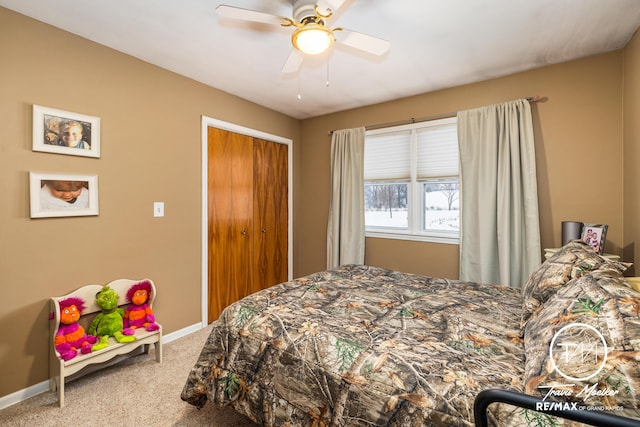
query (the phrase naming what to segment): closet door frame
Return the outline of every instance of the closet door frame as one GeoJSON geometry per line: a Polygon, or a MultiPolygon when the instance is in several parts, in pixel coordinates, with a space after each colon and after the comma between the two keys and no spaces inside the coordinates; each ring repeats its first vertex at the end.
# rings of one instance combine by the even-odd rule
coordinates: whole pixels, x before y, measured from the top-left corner
{"type": "Polygon", "coordinates": [[[208,128],[213,127],[276,143],[287,145],[288,165],[288,246],[287,250],[288,272],[288,280],[292,280],[293,272],[293,141],[290,139],[234,124],[205,116],[202,116],[201,138],[202,142],[202,198],[201,202],[202,210],[201,214],[202,218],[202,249],[201,269],[202,283],[201,318],[202,328],[208,325],[208,207],[208,128]]]}

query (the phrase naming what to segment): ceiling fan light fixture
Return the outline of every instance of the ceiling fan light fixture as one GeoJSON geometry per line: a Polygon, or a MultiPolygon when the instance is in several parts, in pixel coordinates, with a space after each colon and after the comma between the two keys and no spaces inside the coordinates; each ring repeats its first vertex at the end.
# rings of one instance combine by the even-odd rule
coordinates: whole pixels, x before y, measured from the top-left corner
{"type": "Polygon", "coordinates": [[[323,25],[315,23],[309,23],[305,25],[297,28],[292,35],[292,40],[293,46],[304,54],[313,55],[319,54],[327,50],[332,45],[335,40],[335,37],[330,29],[323,25]]]}

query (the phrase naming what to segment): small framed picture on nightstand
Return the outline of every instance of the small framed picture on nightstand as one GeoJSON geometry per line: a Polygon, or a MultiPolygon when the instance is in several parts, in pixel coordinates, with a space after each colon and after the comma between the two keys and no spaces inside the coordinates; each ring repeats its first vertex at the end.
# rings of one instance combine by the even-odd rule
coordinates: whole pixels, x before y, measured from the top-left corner
{"type": "Polygon", "coordinates": [[[585,223],[582,230],[582,234],[581,239],[590,246],[599,254],[603,254],[606,240],[608,225],[604,224],[589,224],[585,223]]]}

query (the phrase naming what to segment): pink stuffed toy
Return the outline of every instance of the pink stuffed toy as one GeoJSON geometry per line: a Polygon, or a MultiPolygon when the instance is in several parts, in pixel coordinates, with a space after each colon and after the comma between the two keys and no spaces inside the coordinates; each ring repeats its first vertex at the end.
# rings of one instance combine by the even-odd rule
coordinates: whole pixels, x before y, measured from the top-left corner
{"type": "Polygon", "coordinates": [[[85,329],[78,323],[82,311],[85,309],[84,302],[81,298],[71,297],[59,301],[60,313],[60,325],[54,340],[55,347],[61,358],[66,361],[76,357],[79,350],[83,355],[92,352],[92,345],[98,341],[97,337],[85,334],[85,329]]]}
{"type": "Polygon", "coordinates": [[[127,301],[132,302],[127,307],[125,311],[124,322],[124,327],[133,329],[144,328],[148,331],[157,331],[160,327],[155,321],[155,316],[150,305],[148,303],[152,289],[149,281],[142,281],[131,286],[126,295],[127,301]]]}

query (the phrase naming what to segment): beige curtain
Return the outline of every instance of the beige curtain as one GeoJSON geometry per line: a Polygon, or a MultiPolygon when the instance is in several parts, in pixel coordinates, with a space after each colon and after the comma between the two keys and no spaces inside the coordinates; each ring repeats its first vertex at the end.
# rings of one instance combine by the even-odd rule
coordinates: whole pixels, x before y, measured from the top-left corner
{"type": "Polygon", "coordinates": [[[541,262],[535,155],[530,103],[523,99],[458,113],[458,130],[461,170],[461,207],[460,276],[461,280],[521,287],[541,262]]]}
{"type": "Polygon", "coordinates": [[[328,223],[327,240],[327,268],[332,268],[346,264],[364,264],[365,231],[364,210],[364,150],[365,128],[359,128],[334,131],[332,136],[331,151],[331,193],[328,223]]]}

